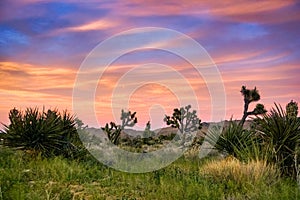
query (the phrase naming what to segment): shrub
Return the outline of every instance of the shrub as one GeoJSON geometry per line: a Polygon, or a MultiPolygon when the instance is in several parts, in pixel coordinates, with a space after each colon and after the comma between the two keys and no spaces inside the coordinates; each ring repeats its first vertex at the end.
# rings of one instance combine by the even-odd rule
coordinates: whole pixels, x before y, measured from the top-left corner
{"type": "Polygon", "coordinates": [[[295,162],[294,158],[299,155],[297,151],[299,145],[300,139],[300,122],[298,118],[288,114],[284,111],[280,105],[275,104],[275,108],[272,108],[268,114],[264,114],[262,118],[258,118],[255,120],[258,137],[262,140],[262,145],[271,147],[269,153],[271,158],[269,162],[274,162],[278,163],[282,171],[285,175],[294,176],[296,171],[295,166],[299,164],[295,162]]]}
{"type": "Polygon", "coordinates": [[[212,130],[207,133],[207,139],[210,144],[214,145],[214,148],[221,152],[237,157],[240,156],[240,151],[247,146],[248,146],[252,144],[253,136],[253,132],[254,131],[250,130],[243,129],[243,125],[231,120],[230,119],[228,127],[224,127],[224,128],[220,136],[219,135],[219,131],[217,128],[212,130]]]}
{"type": "Polygon", "coordinates": [[[71,157],[78,149],[80,142],[75,126],[74,116],[66,112],[60,113],[56,110],[50,110],[39,112],[38,108],[27,108],[24,113],[15,108],[10,111],[9,115],[10,125],[4,125],[5,129],[0,135],[3,141],[3,145],[14,148],[24,150],[34,155],[40,154],[47,157],[54,155],[62,155],[66,157],[71,157]]]}

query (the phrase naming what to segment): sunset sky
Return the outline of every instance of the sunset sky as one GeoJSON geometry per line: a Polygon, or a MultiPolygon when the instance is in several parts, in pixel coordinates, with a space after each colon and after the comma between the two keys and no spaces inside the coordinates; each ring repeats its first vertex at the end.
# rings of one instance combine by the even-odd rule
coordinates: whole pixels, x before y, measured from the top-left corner
{"type": "MultiPolygon", "coordinates": [[[[66,109],[73,113],[72,100],[73,88],[81,65],[89,53],[100,43],[116,34],[135,28],[156,27],[171,29],[187,35],[203,46],[220,72],[226,95],[226,119],[231,118],[241,119],[243,102],[240,89],[243,84],[250,88],[257,87],[261,95],[260,103],[264,104],[268,110],[277,102],[284,106],[291,100],[300,101],[300,1],[285,0],[255,1],[250,0],[236,1],[148,1],[126,0],[122,1],[70,0],[63,1],[53,0],[1,0],[0,8],[0,122],[8,123],[8,111],[15,107],[23,110],[27,107],[40,107],[66,109]]],[[[184,98],[188,103],[190,98],[185,92],[181,79],[187,81],[196,95],[198,106],[197,111],[202,121],[211,121],[211,95],[204,80],[187,61],[168,52],[152,49],[144,49],[126,54],[121,56],[110,65],[99,79],[94,102],[95,112],[100,125],[113,120],[112,107],[118,104],[117,108],[129,109],[137,112],[140,128],[149,120],[157,127],[161,126],[164,114],[171,114],[173,108],[180,105],[178,98],[184,98]],[[146,75],[150,82],[142,85],[130,94],[126,93],[132,84],[144,80],[146,75]],[[161,84],[159,80],[173,81],[174,87],[179,88],[177,92],[161,84]],[[119,105],[118,101],[125,97],[121,95],[129,95],[128,105],[119,105]],[[181,74],[172,76],[169,72],[171,68],[181,74]],[[157,63],[153,67],[148,63],[157,63]]],[[[94,116],[84,115],[77,116],[91,126],[98,126],[89,120],[94,116]]],[[[181,44],[176,40],[171,44],[166,44],[153,34],[153,41],[158,42],[160,46],[181,44]]],[[[100,55],[100,59],[117,52],[108,50],[100,55]]],[[[143,42],[138,39],[132,43],[143,42]]]]}

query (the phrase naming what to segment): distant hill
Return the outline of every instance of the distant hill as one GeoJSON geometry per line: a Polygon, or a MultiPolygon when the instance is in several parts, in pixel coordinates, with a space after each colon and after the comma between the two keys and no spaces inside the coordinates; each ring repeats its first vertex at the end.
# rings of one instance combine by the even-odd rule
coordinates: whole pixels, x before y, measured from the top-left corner
{"type": "MultiPolygon", "coordinates": [[[[125,130],[121,132],[121,138],[133,138],[138,136],[143,137],[144,130],[143,132],[143,130],[125,129],[125,130]]],[[[163,128],[154,130],[155,136],[158,137],[161,135],[166,136],[170,135],[173,133],[177,133],[177,129],[175,128],[169,127],[165,127],[163,128]]],[[[216,125],[221,122],[203,122],[202,125],[202,129],[197,132],[197,136],[202,137],[206,134],[210,125],[216,125]]],[[[90,134],[97,136],[99,136],[99,133],[100,129],[94,128],[89,128],[87,129],[90,134]]],[[[247,120],[244,125],[244,128],[250,128],[251,120],[247,120]]],[[[223,127],[227,127],[228,126],[230,121],[226,120],[225,119],[223,127]]],[[[235,120],[235,122],[239,123],[239,120],[235,120]]]]}

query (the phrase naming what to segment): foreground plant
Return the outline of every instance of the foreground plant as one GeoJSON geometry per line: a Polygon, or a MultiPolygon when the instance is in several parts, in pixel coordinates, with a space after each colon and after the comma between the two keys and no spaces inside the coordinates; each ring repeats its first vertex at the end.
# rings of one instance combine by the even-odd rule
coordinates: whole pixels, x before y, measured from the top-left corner
{"type": "Polygon", "coordinates": [[[293,115],[291,115],[284,111],[280,105],[275,104],[275,108],[272,108],[268,114],[264,114],[262,118],[255,119],[258,135],[262,142],[262,145],[267,146],[271,146],[270,149],[273,150],[269,152],[272,159],[269,161],[276,162],[281,168],[282,172],[286,175],[295,177],[296,171],[295,167],[299,164],[297,162],[295,166],[295,163],[294,157],[299,155],[298,148],[299,150],[300,134],[300,120],[293,115]]]}
{"type": "Polygon", "coordinates": [[[0,135],[4,146],[12,147],[18,149],[24,150],[33,154],[40,154],[47,157],[54,155],[62,155],[66,157],[74,156],[72,155],[75,153],[80,142],[75,126],[74,116],[66,112],[60,113],[56,110],[50,110],[39,112],[38,108],[27,108],[24,113],[15,108],[10,111],[9,115],[10,125],[4,125],[4,131],[0,135]]]}
{"type": "Polygon", "coordinates": [[[269,165],[266,161],[258,160],[251,160],[246,163],[244,163],[233,157],[226,157],[228,158],[217,161],[210,161],[203,165],[200,169],[200,173],[206,177],[213,179],[216,182],[222,182],[226,181],[226,183],[231,182],[238,187],[246,187],[251,184],[254,185],[264,182],[265,183],[271,184],[277,181],[279,177],[279,171],[275,165],[269,165]]]}
{"type": "Polygon", "coordinates": [[[239,157],[240,155],[240,151],[244,148],[251,145],[252,144],[253,136],[253,132],[250,130],[243,129],[243,126],[235,121],[231,119],[228,126],[223,128],[222,132],[223,133],[219,134],[220,130],[218,128],[214,129],[213,129],[207,133],[207,140],[210,144],[214,146],[215,149],[228,155],[231,155],[235,157],[239,157]]]}

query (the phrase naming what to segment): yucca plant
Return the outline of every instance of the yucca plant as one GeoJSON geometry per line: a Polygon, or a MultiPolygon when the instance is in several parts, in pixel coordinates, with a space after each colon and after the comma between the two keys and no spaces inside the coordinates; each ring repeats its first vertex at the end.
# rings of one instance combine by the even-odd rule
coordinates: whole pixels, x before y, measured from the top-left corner
{"type": "Polygon", "coordinates": [[[246,146],[252,145],[253,135],[253,131],[244,129],[242,125],[234,121],[230,120],[228,126],[223,129],[221,135],[219,135],[219,131],[220,132],[217,128],[212,130],[208,132],[206,137],[207,137],[208,142],[213,145],[215,149],[226,154],[231,155],[235,157],[239,157],[240,155],[241,150],[246,146]]]}
{"type": "Polygon", "coordinates": [[[270,112],[266,114],[264,114],[262,118],[258,118],[255,120],[257,133],[262,142],[262,145],[266,146],[270,146],[270,150],[269,154],[272,159],[269,160],[272,162],[276,162],[280,167],[283,173],[290,176],[295,176],[295,165],[294,160],[299,145],[300,139],[300,122],[298,118],[290,116],[283,110],[281,106],[275,103],[275,108],[272,108],[270,112]]]}
{"type": "Polygon", "coordinates": [[[251,138],[245,142],[245,141],[238,139],[240,140],[239,143],[238,148],[235,148],[235,152],[236,156],[239,160],[248,163],[246,162],[257,161],[261,161],[268,162],[272,157],[270,153],[272,150],[271,151],[271,146],[268,144],[263,144],[259,138],[252,132],[251,138]]]}
{"type": "Polygon", "coordinates": [[[74,117],[65,111],[61,114],[56,110],[51,110],[39,112],[38,108],[27,108],[24,113],[14,108],[10,111],[9,115],[10,125],[4,125],[5,129],[1,135],[3,141],[3,145],[27,151],[35,155],[38,154],[48,157],[52,155],[62,155],[69,158],[77,149],[76,144],[79,144],[79,139],[76,130],[74,117]]]}

